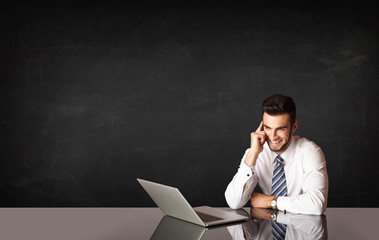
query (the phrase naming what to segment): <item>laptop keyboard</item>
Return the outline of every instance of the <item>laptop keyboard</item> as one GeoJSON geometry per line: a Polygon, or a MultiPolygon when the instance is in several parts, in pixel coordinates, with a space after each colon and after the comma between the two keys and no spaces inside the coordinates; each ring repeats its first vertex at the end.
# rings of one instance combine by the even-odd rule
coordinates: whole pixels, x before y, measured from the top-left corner
{"type": "Polygon", "coordinates": [[[200,212],[195,211],[200,218],[203,222],[211,222],[220,220],[224,220],[223,219],[215,216],[210,215],[200,212]]]}

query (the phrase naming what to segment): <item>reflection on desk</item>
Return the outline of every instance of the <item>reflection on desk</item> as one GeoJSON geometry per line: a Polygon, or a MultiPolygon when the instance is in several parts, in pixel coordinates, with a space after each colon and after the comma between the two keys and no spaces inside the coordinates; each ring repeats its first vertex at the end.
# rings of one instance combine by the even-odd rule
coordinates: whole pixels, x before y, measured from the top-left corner
{"type": "MultiPolygon", "coordinates": [[[[214,227],[205,228],[197,225],[173,218],[168,216],[164,216],[155,230],[151,238],[153,240],[175,240],[179,239],[184,240],[190,240],[201,239],[205,232],[223,228],[226,228],[232,238],[237,240],[250,239],[273,239],[272,230],[272,222],[270,219],[271,210],[267,209],[256,209],[252,208],[250,213],[242,209],[229,211],[242,215],[248,216],[249,220],[241,223],[237,223],[214,227]]],[[[277,222],[286,225],[286,232],[285,239],[296,239],[300,240],[305,239],[327,239],[327,229],[326,216],[304,215],[279,212],[277,222]]]]}
{"type": "Polygon", "coordinates": [[[184,240],[188,240],[201,239],[202,236],[206,228],[181,220],[168,216],[164,216],[161,220],[158,226],[154,232],[150,240],[177,240],[179,239],[184,240]]]}
{"type": "MultiPolygon", "coordinates": [[[[307,239],[327,239],[327,222],[325,216],[295,214],[280,212],[278,212],[276,222],[282,224],[286,228],[285,239],[296,239],[300,240],[307,239]]],[[[269,209],[252,208],[250,214],[243,209],[235,210],[236,213],[243,215],[249,216],[249,220],[241,224],[233,226],[228,226],[227,228],[233,239],[239,240],[246,239],[273,239],[273,228],[271,218],[270,216],[273,211],[269,209]]]]}
{"type": "Polygon", "coordinates": [[[221,230],[226,230],[227,227],[236,226],[240,225],[241,222],[230,223],[228,224],[215,226],[206,228],[198,225],[181,220],[168,216],[164,216],[155,230],[150,240],[189,240],[202,239],[204,232],[220,231],[216,233],[218,235],[225,236],[221,230]]]}
{"type": "MultiPolygon", "coordinates": [[[[49,239],[60,240],[74,239],[81,240],[123,240],[127,239],[144,240],[152,238],[157,239],[164,234],[179,235],[178,239],[185,239],[186,235],[181,229],[197,227],[192,224],[178,220],[183,227],[176,227],[177,232],[166,232],[164,221],[159,228],[164,230],[157,230],[163,215],[159,208],[0,208],[0,239],[13,240],[26,239],[51,240],[49,239]]],[[[310,239],[327,239],[342,239],[346,240],[355,239],[377,239],[377,217],[379,213],[379,208],[328,208],[324,216],[300,215],[279,213],[277,221],[286,223],[287,227],[286,235],[288,240],[293,235],[295,240],[303,238],[310,239]]],[[[249,215],[249,221],[243,222],[236,225],[225,225],[214,228],[192,230],[191,234],[200,230],[200,234],[194,236],[188,235],[187,239],[195,239],[202,234],[201,240],[246,239],[263,236],[265,226],[269,229],[270,221],[267,212],[252,211],[249,207],[242,210],[237,210],[237,213],[249,215]]],[[[226,211],[235,211],[228,208],[219,208],[226,211]]],[[[265,234],[270,235],[268,230],[265,234]]]]}

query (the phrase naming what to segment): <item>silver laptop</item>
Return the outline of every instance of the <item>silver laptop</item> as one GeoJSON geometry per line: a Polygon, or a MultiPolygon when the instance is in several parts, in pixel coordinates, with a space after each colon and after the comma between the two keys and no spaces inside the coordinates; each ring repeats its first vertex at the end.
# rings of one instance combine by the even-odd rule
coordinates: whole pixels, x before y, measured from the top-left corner
{"type": "Polygon", "coordinates": [[[203,206],[192,208],[191,206],[183,196],[177,188],[172,187],[137,178],[137,180],[165,215],[171,216],[176,218],[196,224],[205,227],[241,221],[249,219],[248,217],[218,209],[207,206],[203,206]]]}

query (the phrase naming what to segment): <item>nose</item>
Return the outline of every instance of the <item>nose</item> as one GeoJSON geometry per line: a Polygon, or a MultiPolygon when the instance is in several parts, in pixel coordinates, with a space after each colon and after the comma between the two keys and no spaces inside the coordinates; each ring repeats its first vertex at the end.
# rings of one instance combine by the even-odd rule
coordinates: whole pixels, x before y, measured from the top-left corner
{"type": "Polygon", "coordinates": [[[277,135],[277,132],[275,130],[271,132],[271,137],[272,139],[276,139],[277,135]]]}

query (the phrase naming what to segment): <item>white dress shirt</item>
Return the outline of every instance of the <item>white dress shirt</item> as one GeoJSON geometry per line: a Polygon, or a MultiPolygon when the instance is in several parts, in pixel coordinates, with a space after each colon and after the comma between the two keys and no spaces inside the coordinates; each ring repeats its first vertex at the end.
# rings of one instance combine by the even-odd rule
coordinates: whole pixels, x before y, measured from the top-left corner
{"type": "MultiPolygon", "coordinates": [[[[284,169],[286,178],[287,190],[287,196],[278,197],[277,204],[278,209],[281,210],[295,213],[320,215],[325,212],[327,206],[328,188],[328,178],[325,158],[321,148],[314,143],[306,139],[295,136],[288,147],[281,155],[284,160],[284,169]]],[[[250,199],[257,182],[265,195],[271,195],[272,176],[275,164],[276,153],[271,150],[266,142],[263,147],[263,151],[259,154],[255,166],[250,167],[244,162],[248,152],[251,149],[247,149],[242,159],[238,170],[226,189],[225,194],[226,200],[230,208],[234,209],[238,209],[244,206],[250,199]],[[246,183],[246,188],[243,192],[243,190],[246,183]]]]}

